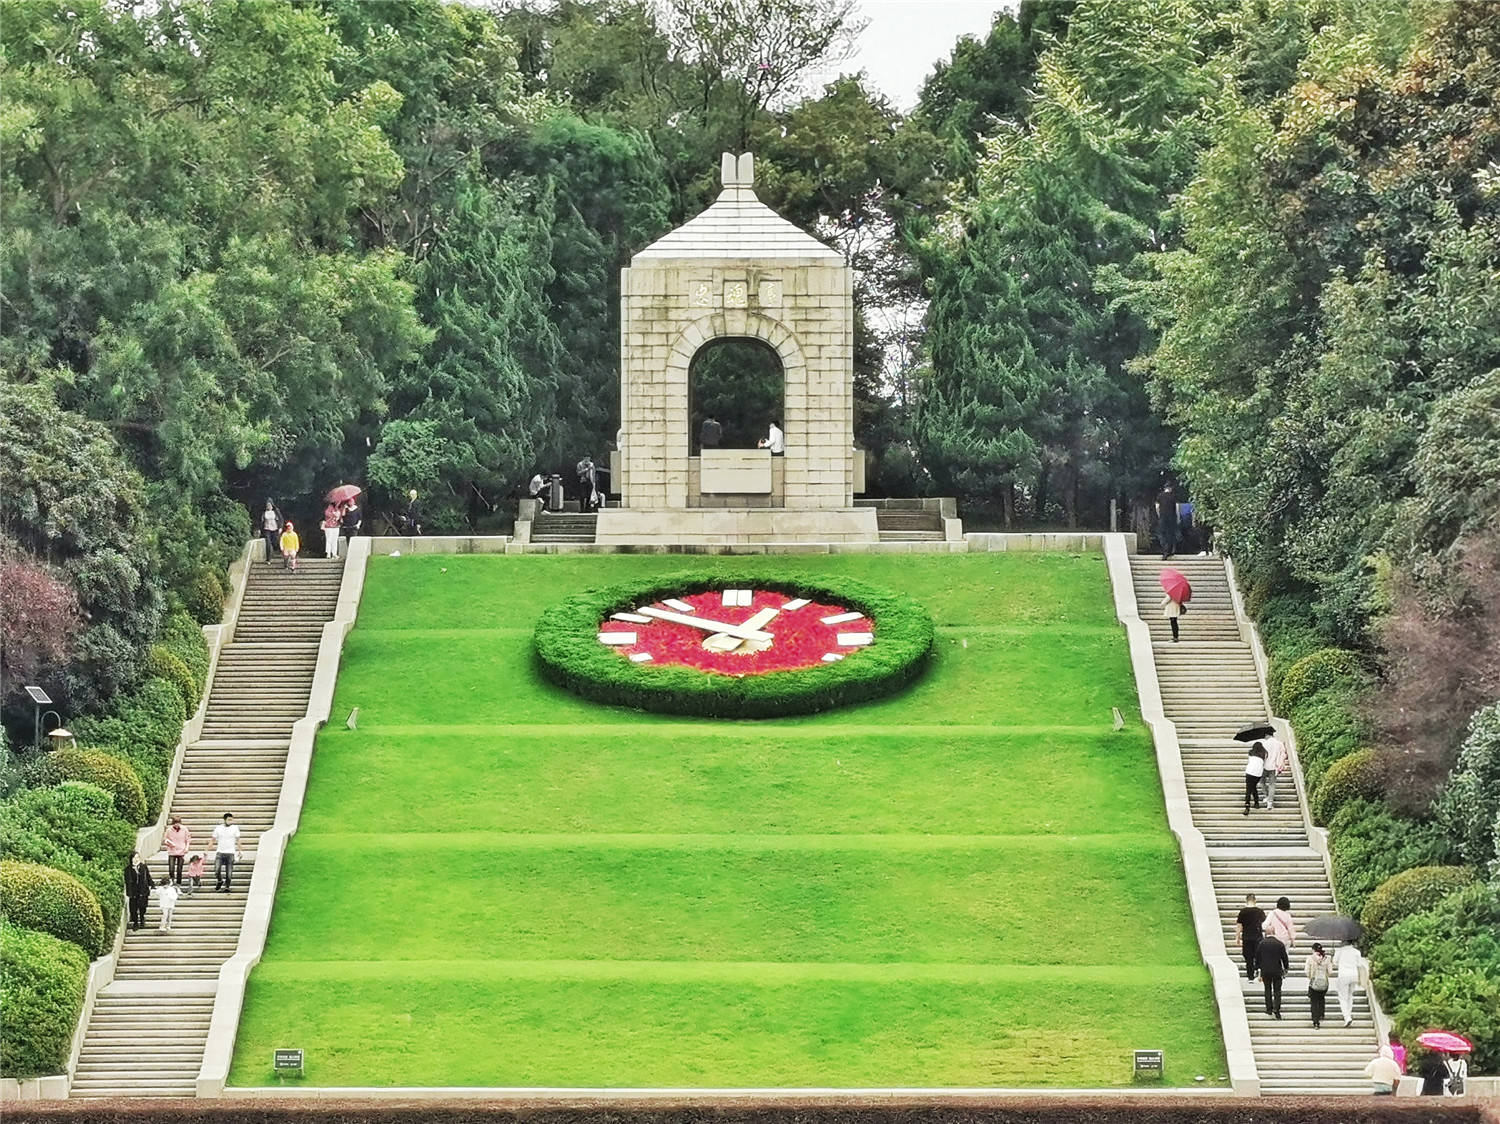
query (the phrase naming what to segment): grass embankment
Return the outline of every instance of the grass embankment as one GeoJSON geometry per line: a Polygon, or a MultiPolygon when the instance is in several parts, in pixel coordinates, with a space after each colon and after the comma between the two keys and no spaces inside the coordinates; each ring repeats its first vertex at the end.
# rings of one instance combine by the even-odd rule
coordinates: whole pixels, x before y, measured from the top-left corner
{"type": "Polygon", "coordinates": [[[1109,707],[1133,714],[1134,689],[1100,558],[1057,555],[813,556],[751,560],[771,573],[841,574],[902,589],[927,605],[939,627],[939,654],[923,683],[893,699],[823,715],[765,722],[709,722],[596,707],[546,686],[531,667],[529,629],[543,605],[576,589],[684,567],[670,556],[375,558],[337,689],[335,715],[361,707],[357,732],[335,723],[320,736],[301,829],[287,855],[267,955],[251,979],[231,1084],[267,1083],[273,1047],[305,1048],[309,1082],[323,1085],[817,1086],[1129,1084],[1131,1048],[1165,1048],[1169,1083],[1224,1073],[1211,991],[1192,936],[1177,850],[1166,828],[1149,740],[1138,722],[1112,733],[1109,707]]]}

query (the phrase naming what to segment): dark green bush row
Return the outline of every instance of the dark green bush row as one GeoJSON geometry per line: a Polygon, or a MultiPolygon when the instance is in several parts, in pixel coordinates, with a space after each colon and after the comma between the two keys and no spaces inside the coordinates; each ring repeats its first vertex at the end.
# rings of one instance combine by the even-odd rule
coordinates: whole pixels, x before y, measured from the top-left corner
{"type": "Polygon", "coordinates": [[[1371,723],[1355,709],[1359,698],[1344,685],[1336,684],[1307,698],[1287,714],[1296,733],[1299,757],[1308,790],[1316,791],[1328,769],[1337,761],[1360,749],[1367,747],[1374,733],[1371,723]]]}
{"type": "Polygon", "coordinates": [[[45,865],[70,874],[84,884],[96,898],[107,932],[114,933],[122,910],[122,871],[135,842],[135,828],[117,815],[112,795],[95,785],[81,782],[66,782],[56,786],[26,790],[0,806],[0,838],[7,857],[45,865]]]}
{"type": "Polygon", "coordinates": [[[1451,845],[1433,821],[1408,819],[1399,816],[1382,801],[1355,799],[1344,805],[1329,823],[1331,862],[1335,892],[1340,911],[1358,917],[1372,892],[1391,875],[1416,866],[1446,864],[1452,857],[1451,845]]]}
{"type": "Polygon", "coordinates": [[[192,676],[195,687],[195,697],[200,700],[206,683],[210,662],[209,650],[200,625],[185,611],[176,611],[167,616],[157,640],[158,644],[176,656],[185,664],[192,676]]]}
{"type": "Polygon", "coordinates": [[[85,717],[74,722],[73,730],[82,745],[112,753],[130,760],[142,784],[148,811],[160,810],[173,758],[187,712],[181,693],[170,682],[157,678],[148,678],[135,690],[122,698],[113,717],[85,717]]]}
{"type": "Polygon", "coordinates": [[[104,924],[98,901],[92,892],[73,876],[50,867],[7,859],[0,861],[0,917],[19,927],[49,934],[76,945],[91,958],[102,954],[107,948],[104,924]]]}
{"type": "MultiPolygon", "coordinates": [[[[1435,806],[1436,817],[1454,839],[1459,852],[1467,862],[1481,868],[1500,858],[1500,782],[1500,702],[1477,712],[1473,717],[1453,771],[1435,806]]],[[[1493,873],[1500,878],[1500,862],[1493,873]]]]}
{"type": "Polygon", "coordinates": [[[1326,769],[1312,797],[1310,807],[1315,822],[1326,825],[1343,806],[1353,799],[1375,800],[1381,796],[1385,785],[1379,754],[1374,748],[1365,748],[1353,752],[1336,760],[1326,769]]]}
{"type": "Polygon", "coordinates": [[[156,818],[152,815],[148,818],[143,787],[133,767],[127,760],[99,750],[66,748],[43,755],[36,767],[36,783],[45,786],[54,786],[66,781],[80,781],[96,785],[113,795],[117,814],[130,824],[140,826],[156,818]]]}
{"type": "Polygon", "coordinates": [[[6,1028],[0,1036],[0,1073],[18,1078],[64,1073],[68,1059],[72,1036],[81,1011],[88,968],[88,957],[75,945],[45,933],[26,930],[0,920],[0,1007],[6,1028]]]}
{"type": "Polygon", "coordinates": [[[177,690],[186,710],[190,713],[197,707],[198,689],[191,672],[183,660],[164,646],[157,643],[149,650],[145,666],[147,675],[168,682],[177,690]]]}
{"type": "Polygon", "coordinates": [[[1406,1001],[1426,974],[1468,967],[1500,973],[1500,884],[1474,882],[1447,896],[1432,907],[1394,922],[1371,947],[1372,972],[1388,1005],[1394,1010],[1406,1001]]]}
{"type": "Polygon", "coordinates": [[[1369,675],[1363,659],[1359,654],[1339,648],[1324,647],[1302,656],[1288,668],[1280,683],[1275,702],[1279,712],[1292,713],[1305,701],[1330,688],[1342,687],[1356,691],[1365,689],[1369,683],[1369,675]]]}
{"type": "Polygon", "coordinates": [[[1386,879],[1369,895],[1359,915],[1368,939],[1377,939],[1392,925],[1410,916],[1435,906],[1449,895],[1476,881],[1472,868],[1460,866],[1418,866],[1401,871],[1386,879]]]}
{"type": "Polygon", "coordinates": [[[660,576],[648,582],[615,586],[570,597],[543,612],[533,638],[542,676],[559,686],[597,702],[650,711],[718,718],[765,718],[816,712],[885,696],[910,684],[922,674],[933,649],[934,629],[926,610],[908,597],[852,580],[841,580],[834,586],[801,580],[699,570],[660,576]],[[597,642],[598,625],[611,613],[664,597],[738,585],[827,600],[855,607],[876,618],[877,642],[836,663],[794,672],[778,672],[734,678],[685,668],[645,667],[631,663],[597,642]]]}

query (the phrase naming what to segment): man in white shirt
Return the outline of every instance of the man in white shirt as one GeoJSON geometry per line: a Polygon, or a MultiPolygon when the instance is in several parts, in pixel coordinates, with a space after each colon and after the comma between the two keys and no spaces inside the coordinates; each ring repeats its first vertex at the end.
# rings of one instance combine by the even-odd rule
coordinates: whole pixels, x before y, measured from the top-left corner
{"type": "Polygon", "coordinates": [[[241,857],[238,842],[241,829],[233,823],[233,815],[225,812],[222,824],[215,827],[212,833],[215,845],[215,860],[214,867],[216,892],[229,893],[234,862],[241,857]]]}
{"type": "Polygon", "coordinates": [[[784,433],[777,422],[773,421],[769,427],[767,438],[760,441],[757,447],[767,448],[773,456],[784,456],[784,433]]]}
{"type": "Polygon", "coordinates": [[[1274,809],[1274,800],[1278,776],[1288,773],[1290,768],[1289,752],[1283,742],[1274,735],[1260,739],[1266,751],[1265,769],[1262,779],[1266,809],[1274,809]]]}

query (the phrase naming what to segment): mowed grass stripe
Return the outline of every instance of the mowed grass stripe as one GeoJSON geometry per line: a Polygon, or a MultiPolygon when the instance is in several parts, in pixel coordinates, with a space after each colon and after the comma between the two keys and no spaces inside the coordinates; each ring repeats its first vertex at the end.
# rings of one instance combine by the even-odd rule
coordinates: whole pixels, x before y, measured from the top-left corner
{"type": "Polygon", "coordinates": [[[1076,623],[1116,627],[1102,554],[1023,554],[863,556],[851,555],[785,555],[760,557],[668,556],[435,556],[371,557],[359,615],[359,629],[400,631],[439,628],[470,630],[490,628],[531,629],[543,608],[571,592],[684,571],[719,570],[779,577],[802,574],[834,580],[841,576],[916,592],[939,627],[1018,623],[1053,629],[1076,623]],[[504,572],[503,584],[496,584],[496,572],[504,572]]]}
{"type": "Polygon", "coordinates": [[[1213,1010],[1206,972],[1193,984],[1155,965],[1119,966],[1110,974],[1082,970],[1068,979],[1048,972],[995,981],[785,978],[780,980],[532,979],[486,974],[478,964],[470,974],[281,979],[264,962],[251,979],[230,1083],[272,1083],[271,1049],[294,1041],[306,1050],[306,1082],[313,1085],[591,1087],[1091,1086],[1131,1084],[1131,1050],[1146,1045],[1164,1050],[1166,1085],[1222,1084],[1224,1071],[1215,1020],[1175,1016],[1213,1010]]]}
{"type": "Polygon", "coordinates": [[[1108,834],[1049,836],[1003,834],[975,835],[909,834],[851,834],[611,833],[398,832],[355,832],[323,833],[309,838],[305,849],[310,854],[355,850],[370,855],[506,851],[517,850],[633,850],[682,852],[713,851],[752,852],[905,852],[997,850],[1034,859],[1062,852],[1139,850],[1171,852],[1156,835],[1108,834]]]}
{"type": "Polygon", "coordinates": [[[433,831],[809,834],[1007,834],[1166,833],[1153,749],[1144,729],[1066,733],[947,732],[916,738],[895,733],[846,729],[824,738],[810,728],[736,724],[617,735],[619,724],[602,727],[609,736],[555,736],[539,727],[388,737],[383,732],[326,730],[319,737],[314,777],[305,802],[299,841],[321,833],[433,831]],[[413,794],[403,807],[392,802],[391,793],[413,794]]]}
{"type": "MultiPolygon", "coordinates": [[[[1112,729],[1112,717],[1084,725],[1046,724],[1008,725],[991,724],[973,725],[883,725],[837,728],[757,724],[736,727],[733,737],[737,744],[751,741],[788,739],[872,742],[928,738],[1056,735],[1090,737],[1112,729]]],[[[430,738],[436,734],[451,737],[538,737],[640,738],[640,725],[628,723],[606,724],[483,724],[449,723],[414,725],[381,725],[361,720],[357,723],[362,734],[396,738],[430,738]]],[[[721,738],[725,732],[722,723],[687,721],[674,724],[671,735],[691,735],[703,738],[721,738]]],[[[335,729],[328,732],[329,739],[339,737],[335,729]]]]}
{"type": "MultiPolygon", "coordinates": [[[[406,637],[438,640],[480,636],[501,637],[532,636],[535,624],[515,626],[464,627],[426,627],[418,625],[404,626],[397,630],[376,628],[372,631],[399,631],[406,637]]],[[[1033,635],[1037,629],[1033,624],[953,624],[936,626],[937,633],[959,637],[970,635],[1033,635]]],[[[1068,622],[1049,627],[1048,632],[1053,635],[1072,634],[1095,636],[1119,631],[1118,622],[1104,623],[1078,623],[1068,622]]]]}
{"type": "Polygon", "coordinates": [[[692,848],[633,846],[512,847],[436,839],[415,847],[399,836],[381,842],[311,837],[284,860],[280,913],[274,919],[266,956],[289,959],[597,959],[1108,964],[1127,941],[1133,957],[1152,963],[1196,964],[1199,957],[1183,899],[1155,902],[1149,927],[1121,920],[1142,915],[1141,885],[1170,885],[1179,877],[1176,850],[1169,837],[1020,841],[1008,849],[986,845],[937,849],[762,848],[739,850],[724,841],[692,848]]]}
{"type": "MultiPolygon", "coordinates": [[[[1041,983],[1072,984],[1091,981],[1103,986],[1128,988],[1140,982],[1140,971],[1113,965],[1036,965],[968,963],[904,963],[662,960],[482,960],[455,959],[415,961],[353,961],[335,960],[279,962],[257,971],[257,979],[267,982],[298,982],[400,980],[452,981],[573,980],[688,982],[707,981],[732,982],[761,987],[778,987],[790,983],[817,981],[997,983],[1041,983]]],[[[1202,972],[1196,965],[1148,964],[1155,982],[1194,988],[1201,982],[1202,972]]]]}
{"type": "MultiPolygon", "coordinates": [[[[888,699],[820,714],[760,721],[754,725],[827,728],[917,725],[1080,725],[1086,719],[1107,722],[1113,706],[1134,713],[1136,693],[1121,635],[1040,631],[1010,635],[939,636],[930,671],[914,685],[888,699]]],[[[519,724],[574,726],[594,723],[619,724],[627,714],[643,728],[671,729],[700,720],[670,715],[642,715],[621,707],[600,707],[540,680],[528,633],[499,635],[470,633],[435,640],[409,631],[363,631],[357,626],[345,647],[334,702],[335,714],[359,706],[362,721],[372,726],[519,724]]]]}

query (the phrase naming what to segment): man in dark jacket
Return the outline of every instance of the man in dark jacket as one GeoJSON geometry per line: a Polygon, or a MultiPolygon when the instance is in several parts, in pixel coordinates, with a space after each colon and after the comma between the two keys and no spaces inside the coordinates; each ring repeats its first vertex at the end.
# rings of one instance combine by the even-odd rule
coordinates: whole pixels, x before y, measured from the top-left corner
{"type": "Polygon", "coordinates": [[[124,887],[129,909],[129,926],[133,931],[143,928],[151,893],[155,886],[154,879],[139,852],[133,852],[124,870],[124,887]]]}
{"type": "Polygon", "coordinates": [[[1256,949],[1256,962],[1263,983],[1266,1013],[1277,1019],[1282,1019],[1282,982],[1290,967],[1287,950],[1284,944],[1272,934],[1266,933],[1261,939],[1256,949]]]}
{"type": "Polygon", "coordinates": [[[720,445],[722,438],[722,426],[711,413],[703,420],[700,430],[700,449],[717,449],[720,445]]]}
{"type": "Polygon", "coordinates": [[[1248,980],[1255,981],[1257,971],[1256,952],[1261,940],[1266,916],[1265,912],[1257,906],[1255,895],[1250,894],[1246,896],[1244,907],[1239,912],[1236,919],[1248,980]]]}

